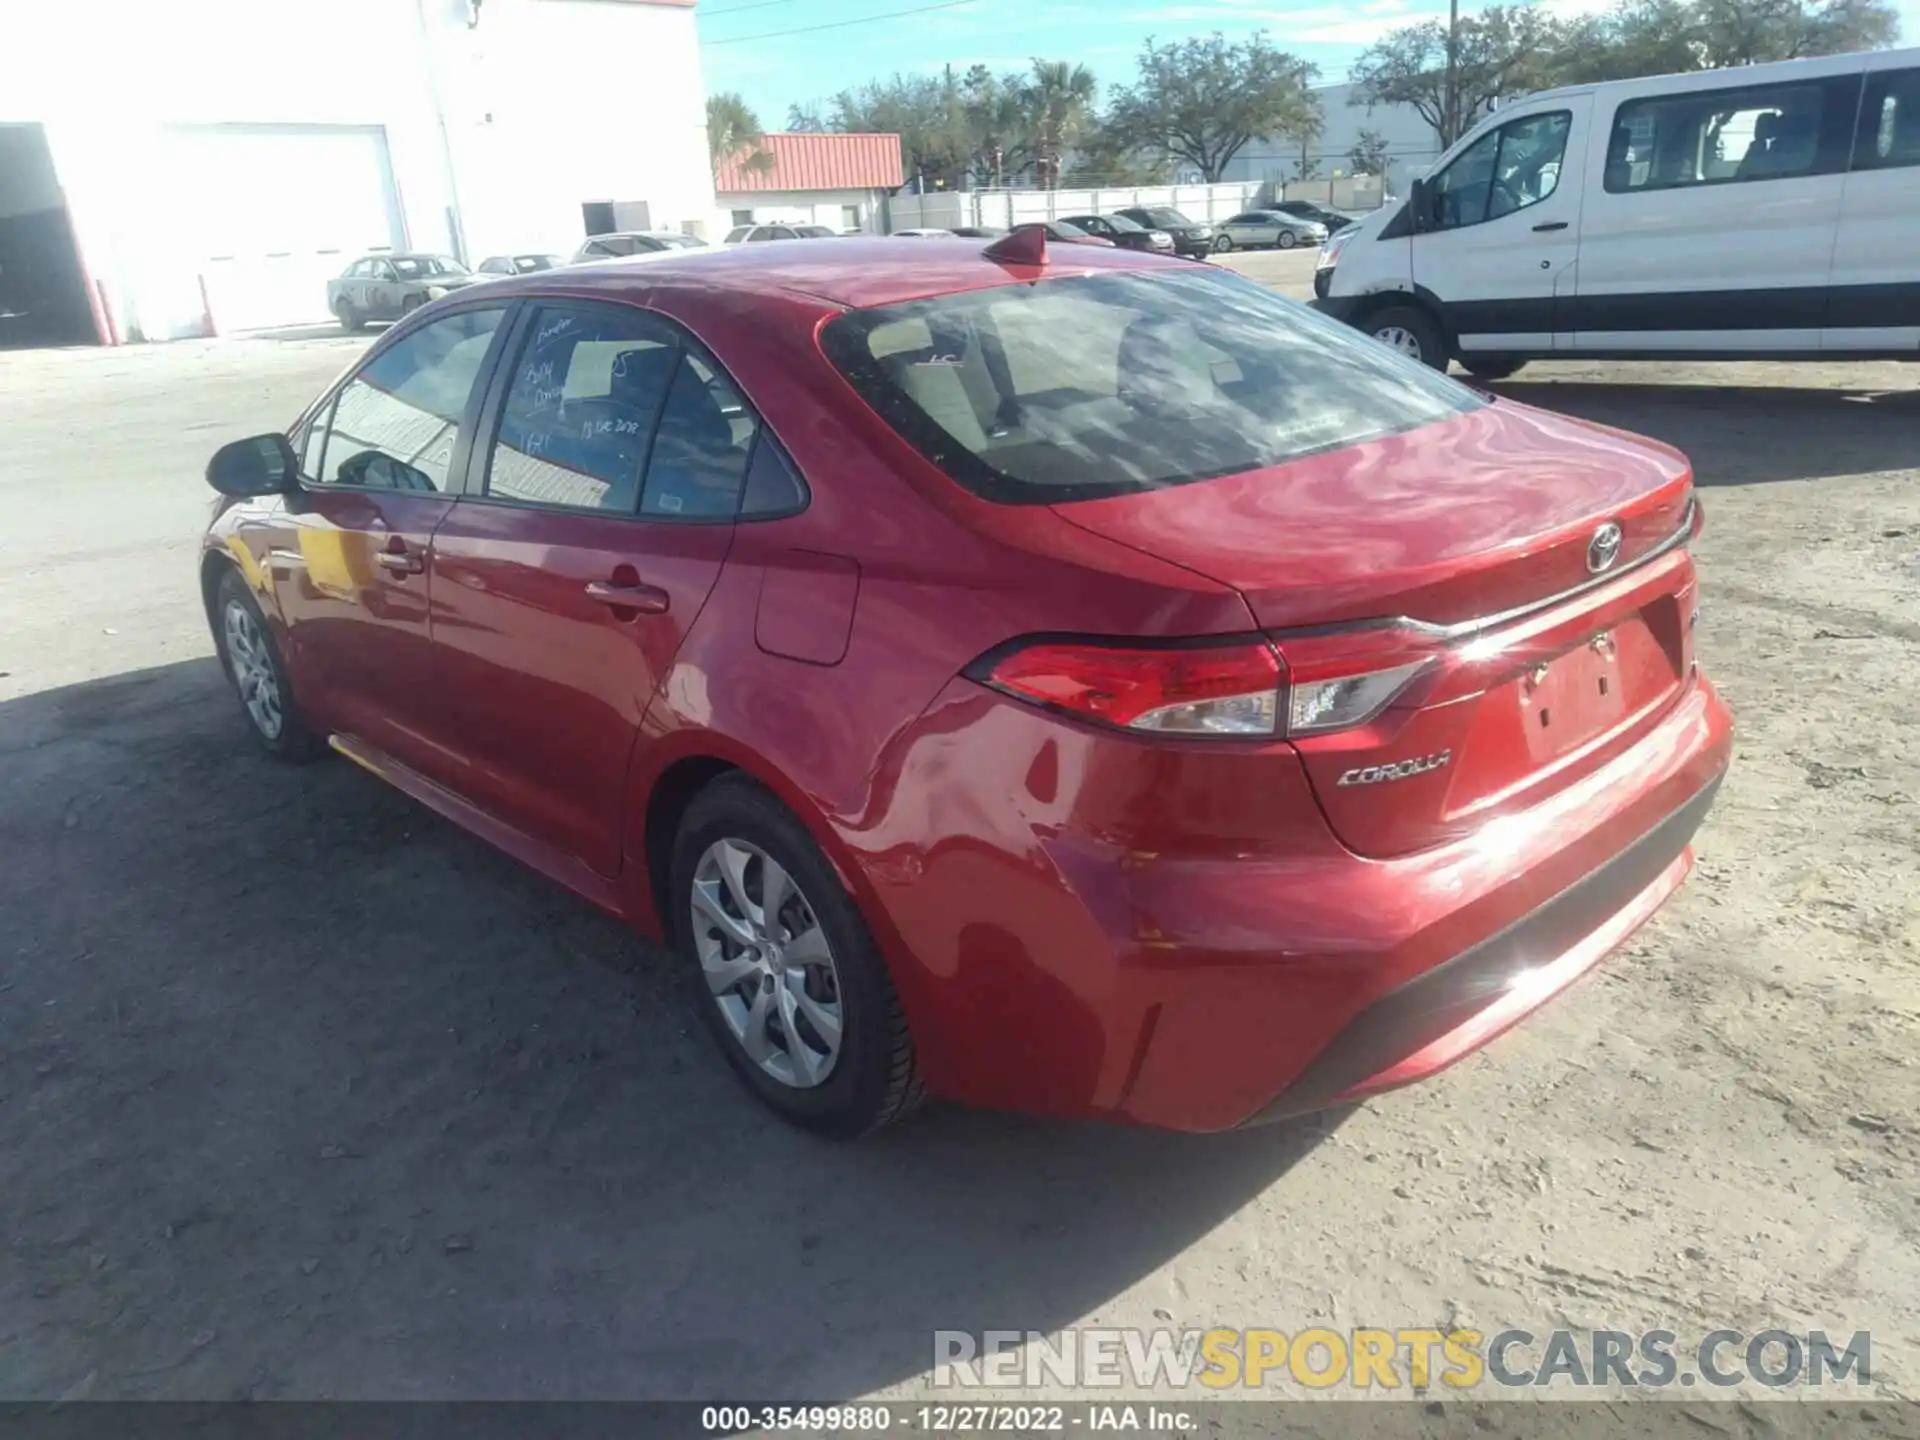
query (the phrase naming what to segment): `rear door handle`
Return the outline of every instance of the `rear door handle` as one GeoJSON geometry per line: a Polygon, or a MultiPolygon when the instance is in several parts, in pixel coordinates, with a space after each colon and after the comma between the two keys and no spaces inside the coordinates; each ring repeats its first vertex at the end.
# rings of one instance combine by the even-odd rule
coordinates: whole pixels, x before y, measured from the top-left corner
{"type": "Polygon", "coordinates": [[[1559,221],[1550,221],[1537,224],[1531,228],[1536,232],[1545,232],[1563,230],[1568,227],[1569,222],[1559,221]]]}
{"type": "Polygon", "coordinates": [[[376,557],[377,563],[383,568],[396,575],[417,574],[424,572],[425,564],[423,557],[401,548],[392,548],[378,553],[376,557]]]}
{"type": "Polygon", "coordinates": [[[670,593],[661,588],[641,583],[626,584],[594,580],[586,585],[585,592],[591,599],[614,608],[631,610],[639,613],[659,615],[669,612],[670,593]]]}

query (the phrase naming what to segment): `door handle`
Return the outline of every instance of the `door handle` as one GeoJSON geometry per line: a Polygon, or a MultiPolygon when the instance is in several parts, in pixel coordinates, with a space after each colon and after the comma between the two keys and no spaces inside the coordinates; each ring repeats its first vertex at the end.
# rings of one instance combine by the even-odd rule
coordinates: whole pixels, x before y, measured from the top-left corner
{"type": "Polygon", "coordinates": [[[400,549],[390,549],[377,553],[376,560],[381,567],[394,574],[401,575],[423,573],[425,566],[424,559],[417,554],[400,549]]]}
{"type": "Polygon", "coordinates": [[[585,586],[585,592],[590,599],[614,608],[656,615],[668,613],[670,604],[670,593],[661,588],[641,583],[619,583],[603,581],[592,581],[585,586]]]}
{"type": "Polygon", "coordinates": [[[1536,232],[1545,232],[1563,230],[1568,227],[1569,222],[1561,221],[1550,221],[1537,224],[1531,228],[1536,232]]]}

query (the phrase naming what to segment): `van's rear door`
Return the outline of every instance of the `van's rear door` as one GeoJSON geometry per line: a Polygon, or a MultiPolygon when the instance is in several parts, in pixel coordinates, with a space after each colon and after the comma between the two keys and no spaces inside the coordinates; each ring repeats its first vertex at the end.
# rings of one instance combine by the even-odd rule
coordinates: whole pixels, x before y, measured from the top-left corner
{"type": "Polygon", "coordinates": [[[1412,272],[1417,288],[1438,297],[1462,353],[1544,352],[1554,348],[1556,331],[1571,331],[1571,322],[1556,312],[1556,299],[1571,302],[1570,276],[1578,250],[1591,95],[1574,92],[1515,105],[1438,169],[1425,186],[1430,206],[1426,228],[1412,239],[1412,272]]]}

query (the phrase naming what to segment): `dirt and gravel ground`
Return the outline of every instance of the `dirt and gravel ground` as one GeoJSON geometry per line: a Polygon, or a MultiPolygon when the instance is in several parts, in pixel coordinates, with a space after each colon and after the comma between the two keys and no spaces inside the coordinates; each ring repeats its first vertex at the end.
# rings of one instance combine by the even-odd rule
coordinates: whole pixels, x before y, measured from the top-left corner
{"type": "MultiPolygon", "coordinates": [[[[348,765],[285,770],[255,755],[213,662],[192,579],[204,456],[218,440],[282,424],[359,346],[323,335],[96,352],[0,354],[0,1387],[4,1397],[845,1397],[923,1392],[935,1328],[1427,1326],[1872,1331],[1875,1395],[1920,1396],[1920,746],[1920,367],[1889,365],[1532,365],[1503,394],[1659,435],[1692,453],[1707,502],[1701,654],[1739,715],[1739,759],[1699,842],[1695,880],[1625,951],[1546,1012],[1442,1079],[1343,1116],[1222,1137],[1181,1137],[939,1109],[877,1142],[841,1149],[793,1135],[756,1109],[675,1004],[671,960],[348,765]]],[[[1307,261],[1258,255],[1234,263],[1298,292],[1307,261]]]]}

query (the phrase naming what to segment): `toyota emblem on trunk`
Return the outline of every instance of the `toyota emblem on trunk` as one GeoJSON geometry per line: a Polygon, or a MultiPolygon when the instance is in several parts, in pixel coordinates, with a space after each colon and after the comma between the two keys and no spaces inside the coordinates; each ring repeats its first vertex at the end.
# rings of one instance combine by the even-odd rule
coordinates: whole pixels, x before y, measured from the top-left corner
{"type": "Polygon", "coordinates": [[[1590,572],[1597,574],[1608,570],[1618,558],[1623,538],[1622,527],[1616,522],[1607,522],[1595,530],[1587,549],[1587,565],[1590,572]]]}

